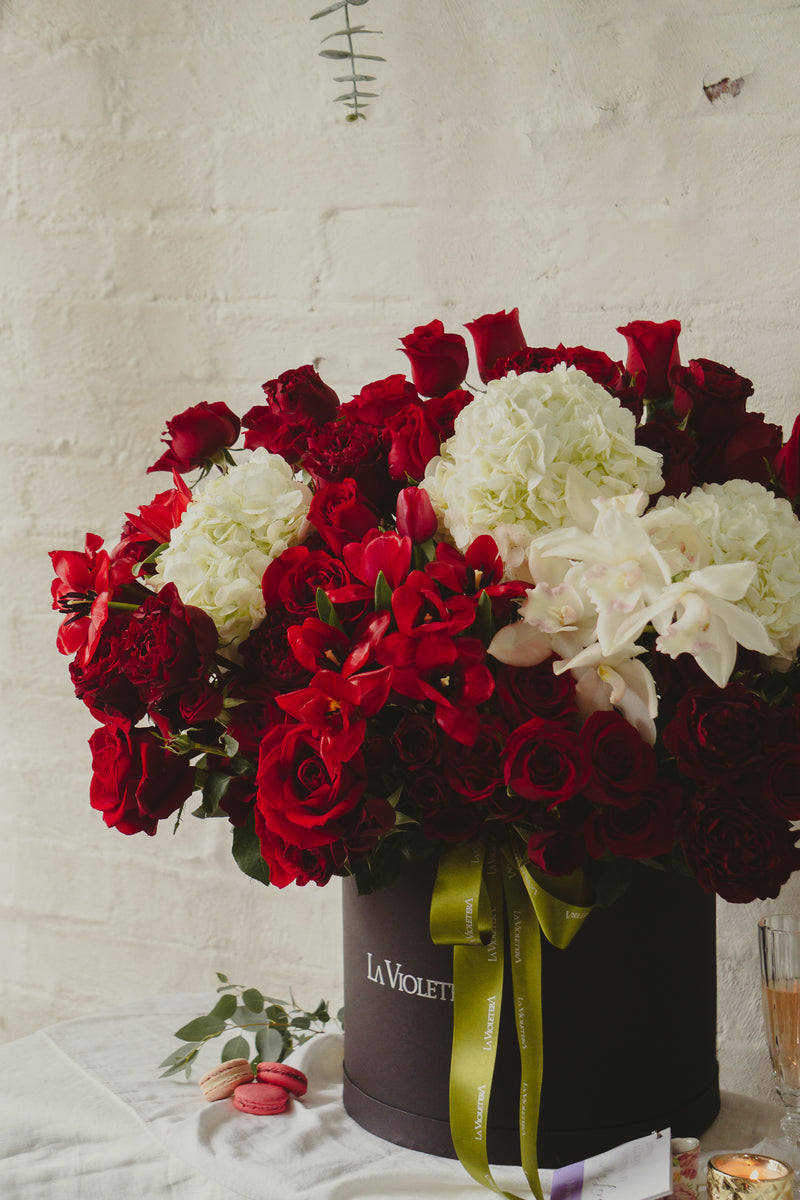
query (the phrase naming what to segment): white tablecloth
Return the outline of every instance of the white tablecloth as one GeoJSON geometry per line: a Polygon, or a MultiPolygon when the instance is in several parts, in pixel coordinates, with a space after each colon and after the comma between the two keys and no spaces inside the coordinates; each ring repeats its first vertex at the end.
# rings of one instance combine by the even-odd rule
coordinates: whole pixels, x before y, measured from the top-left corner
{"type": "MultiPolygon", "coordinates": [[[[213,999],[204,995],[175,995],[129,1005],[116,1011],[65,1022],[0,1047],[0,1196],[6,1200],[235,1200],[478,1200],[492,1194],[472,1182],[458,1163],[395,1147],[365,1132],[348,1117],[341,1104],[342,1038],[326,1033],[300,1049],[291,1060],[309,1076],[309,1094],[280,1116],[261,1118],[240,1113],[229,1101],[205,1103],[195,1079],[218,1059],[220,1042],[212,1041],[188,1082],[182,1075],[159,1079],[158,1063],[177,1046],[174,1029],[210,1009],[213,999]]],[[[718,1150],[768,1148],[779,1132],[780,1107],[725,1093],[721,1116],[702,1141],[705,1156],[718,1150]]],[[[496,1168],[497,1182],[524,1197],[531,1195],[518,1168],[496,1168]]]]}

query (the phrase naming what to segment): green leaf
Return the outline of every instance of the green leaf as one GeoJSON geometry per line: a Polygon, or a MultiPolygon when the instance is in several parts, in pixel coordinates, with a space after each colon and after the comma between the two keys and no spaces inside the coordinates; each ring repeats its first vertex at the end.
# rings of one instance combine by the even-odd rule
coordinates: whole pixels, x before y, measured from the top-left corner
{"type": "Polygon", "coordinates": [[[182,1056],[181,1060],[177,1062],[161,1073],[160,1078],[165,1078],[171,1076],[185,1070],[188,1079],[190,1072],[190,1065],[194,1060],[199,1052],[197,1047],[188,1053],[182,1056]]]}
{"type": "Polygon", "coordinates": [[[252,988],[248,988],[242,994],[242,1000],[248,1009],[253,1012],[258,1013],[262,1012],[264,1007],[264,998],[262,994],[258,989],[252,988]]]}
{"type": "Polygon", "coordinates": [[[494,635],[494,628],[490,598],[484,589],[481,594],[476,609],[476,614],[473,629],[476,636],[480,638],[484,645],[488,645],[494,635]]]}
{"type": "Polygon", "coordinates": [[[341,60],[351,58],[351,53],[348,51],[328,48],[319,52],[319,56],[330,59],[341,60]]]}
{"type": "Polygon", "coordinates": [[[336,1019],[342,1028],[344,1029],[345,1015],[345,1008],[341,1007],[338,1011],[336,1015],[336,1019]]]}
{"type": "Polygon", "coordinates": [[[197,1053],[201,1044],[196,1042],[184,1045],[169,1054],[159,1065],[159,1067],[175,1066],[179,1069],[183,1066],[189,1057],[197,1053]]]}
{"type": "Polygon", "coordinates": [[[322,588],[318,588],[315,595],[316,605],[318,614],[321,620],[327,624],[337,628],[341,628],[341,624],[335,610],[333,605],[322,588]]]}
{"type": "Polygon", "coordinates": [[[341,77],[334,77],[334,82],[374,82],[377,77],[359,74],[352,74],[341,77]]]}
{"type": "Polygon", "coordinates": [[[291,1023],[293,1028],[306,1030],[310,1028],[311,1022],[308,1016],[294,1017],[291,1023]]]}
{"type": "Polygon", "coordinates": [[[217,972],[216,974],[218,979],[221,983],[228,984],[230,979],[224,974],[217,972]]]}
{"type": "Polygon", "coordinates": [[[284,1008],[279,1005],[273,1004],[267,1008],[265,1014],[269,1021],[273,1022],[280,1025],[289,1025],[289,1019],[288,1014],[284,1008]]]}
{"type": "Polygon", "coordinates": [[[259,843],[252,820],[246,824],[233,828],[232,847],[232,855],[238,867],[247,875],[264,884],[269,884],[269,868],[261,856],[259,843]]]}
{"type": "Polygon", "coordinates": [[[250,1047],[246,1039],[242,1035],[237,1035],[226,1043],[221,1052],[221,1061],[225,1062],[238,1058],[248,1058],[250,1053],[250,1047]]]}
{"type": "Polygon", "coordinates": [[[256,1048],[261,1061],[281,1061],[284,1051],[284,1039],[278,1031],[272,1028],[260,1029],[255,1038],[256,1048]]]}
{"type": "Polygon", "coordinates": [[[233,758],[237,755],[239,748],[239,743],[232,735],[226,732],[221,739],[221,743],[228,757],[233,758]]]}
{"type": "Polygon", "coordinates": [[[268,1019],[261,1013],[254,1012],[245,1006],[240,1004],[229,1019],[240,1026],[255,1026],[260,1027],[268,1024],[268,1019]]]}
{"type": "Polygon", "coordinates": [[[226,1022],[232,1016],[237,1006],[236,997],[229,993],[223,995],[211,1011],[210,1015],[226,1022]]]}
{"type": "Polygon", "coordinates": [[[360,100],[369,97],[376,98],[378,93],[360,92],[355,91],[340,95],[334,98],[334,102],[339,101],[347,101],[352,100],[354,96],[360,100]]]}
{"type": "Polygon", "coordinates": [[[309,19],[314,20],[321,18],[349,5],[354,7],[366,4],[369,0],[338,0],[324,9],[312,15],[309,19]]]}
{"type": "Polygon", "coordinates": [[[203,798],[202,809],[207,816],[212,816],[218,814],[220,801],[224,797],[230,786],[231,778],[229,774],[218,772],[210,772],[203,789],[203,798]]]}
{"type": "Polygon", "coordinates": [[[217,1035],[225,1029],[225,1021],[207,1015],[192,1020],[176,1032],[173,1036],[184,1041],[201,1041],[217,1035]]]}
{"type": "Polygon", "coordinates": [[[361,33],[368,34],[379,34],[383,31],[368,30],[364,25],[360,26],[352,26],[348,29],[343,29],[327,35],[321,39],[322,43],[335,37],[352,35],[361,33]]]}
{"type": "Polygon", "coordinates": [[[387,610],[391,607],[392,590],[385,577],[382,571],[379,572],[376,580],[374,598],[374,606],[376,611],[387,610]]]}

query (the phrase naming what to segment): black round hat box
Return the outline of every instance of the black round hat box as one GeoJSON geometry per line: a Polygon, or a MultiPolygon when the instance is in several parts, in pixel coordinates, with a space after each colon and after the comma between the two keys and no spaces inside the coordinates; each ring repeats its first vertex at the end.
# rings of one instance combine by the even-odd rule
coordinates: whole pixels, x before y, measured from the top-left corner
{"type": "MultiPolygon", "coordinates": [[[[716,967],[715,896],[704,893],[692,879],[635,864],[632,884],[610,908],[594,908],[569,948],[559,951],[542,938],[544,1067],[538,1141],[539,1165],[550,1168],[573,1163],[668,1126],[675,1136],[700,1136],[716,1118],[720,1107],[716,1053],[716,967]]],[[[344,1106],[363,1128],[390,1142],[441,1156],[455,1157],[449,1127],[449,1073],[452,1038],[452,949],[431,943],[429,915],[436,863],[409,865],[395,885],[363,897],[350,878],[343,889],[345,1000],[344,1106]]],[[[519,1163],[518,1111],[520,1071],[508,967],[489,1117],[489,1160],[497,1164],[519,1163]]]]}

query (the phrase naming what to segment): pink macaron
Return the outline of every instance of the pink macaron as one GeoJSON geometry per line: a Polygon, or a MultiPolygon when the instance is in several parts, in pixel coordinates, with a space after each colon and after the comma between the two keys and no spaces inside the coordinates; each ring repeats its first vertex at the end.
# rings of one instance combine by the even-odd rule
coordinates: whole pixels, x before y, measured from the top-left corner
{"type": "Polygon", "coordinates": [[[297,1097],[306,1095],[308,1084],[307,1078],[303,1072],[284,1063],[270,1063],[264,1062],[257,1065],[256,1077],[259,1082],[280,1086],[297,1097]]]}
{"type": "Polygon", "coordinates": [[[284,1111],[288,1104],[288,1092],[282,1087],[260,1082],[251,1082],[239,1085],[235,1090],[233,1096],[233,1102],[236,1108],[244,1112],[256,1115],[273,1115],[284,1111]]]}
{"type": "Polygon", "coordinates": [[[207,1101],[214,1101],[230,1097],[238,1085],[253,1081],[253,1072],[247,1060],[242,1058],[237,1058],[219,1064],[211,1069],[199,1079],[199,1085],[207,1101]]]}

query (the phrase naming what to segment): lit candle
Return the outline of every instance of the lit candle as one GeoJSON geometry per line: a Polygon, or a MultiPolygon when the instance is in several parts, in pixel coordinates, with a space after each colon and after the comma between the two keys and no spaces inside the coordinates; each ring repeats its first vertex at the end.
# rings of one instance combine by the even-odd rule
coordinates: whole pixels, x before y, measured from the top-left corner
{"type": "Polygon", "coordinates": [[[707,1183],[709,1200],[735,1200],[738,1196],[750,1200],[792,1200],[793,1171],[786,1163],[770,1157],[742,1152],[742,1153],[716,1155],[709,1162],[707,1183]]]}

